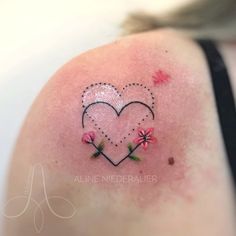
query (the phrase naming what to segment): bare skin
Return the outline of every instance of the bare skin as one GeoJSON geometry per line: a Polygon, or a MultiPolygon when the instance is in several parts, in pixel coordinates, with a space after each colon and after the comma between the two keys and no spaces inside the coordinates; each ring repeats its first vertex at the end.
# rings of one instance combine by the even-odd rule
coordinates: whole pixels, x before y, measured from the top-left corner
{"type": "MultiPolygon", "coordinates": [[[[88,236],[99,235],[154,235],[231,236],[235,235],[235,203],[233,199],[233,189],[217,117],[208,69],[202,52],[194,42],[170,30],[148,33],[127,37],[108,45],[88,52],[74,59],[64,66],[51,78],[34,103],[27,117],[17,142],[10,167],[7,194],[7,200],[23,194],[27,184],[26,196],[30,196],[31,200],[26,211],[13,219],[5,219],[4,236],[21,235],[45,235],[84,235],[88,236]],[[148,96],[143,87],[149,88],[155,100],[152,110],[156,117],[149,116],[140,125],[136,124],[137,118],[150,111],[143,105],[133,105],[122,111],[119,118],[106,107],[101,104],[90,111],[102,129],[108,131],[113,139],[120,142],[118,148],[94,126],[92,119],[87,118],[85,127],[82,126],[83,100],[82,94],[89,85],[100,82],[104,83],[105,90],[112,90],[109,84],[114,85],[120,92],[127,84],[131,84],[120,97],[113,91],[108,95],[103,95],[101,87],[97,86],[91,95],[103,96],[109,101],[114,98],[114,106],[124,100],[124,105],[129,100],[128,96],[137,100],[144,99],[149,104],[148,96]],[[138,135],[138,128],[153,128],[152,136],[157,138],[157,142],[148,144],[147,150],[142,149],[142,143],[131,153],[140,157],[140,161],[133,160],[129,157],[116,167],[101,154],[96,158],[90,157],[103,139],[104,145],[104,153],[109,154],[114,163],[118,163],[128,152],[127,146],[130,141],[135,148],[133,141],[138,135]],[[93,144],[80,142],[85,132],[94,131],[96,136],[93,144]],[[168,76],[167,81],[155,83],[155,73],[160,70],[168,76]],[[34,212],[36,205],[46,198],[41,205],[42,212],[34,212]],[[115,176],[116,180],[104,181],[103,176],[115,176]],[[34,178],[29,179],[28,174],[35,167],[34,178]],[[122,134],[130,128],[132,132],[126,136],[122,134]],[[135,182],[133,176],[143,180],[142,182],[135,182]],[[30,185],[33,179],[32,192],[30,185]]],[[[7,215],[18,215],[27,204],[27,197],[10,201],[6,210],[7,215]]],[[[85,93],[85,102],[94,99],[85,93]]],[[[227,53],[227,44],[223,50],[227,53]]]]}

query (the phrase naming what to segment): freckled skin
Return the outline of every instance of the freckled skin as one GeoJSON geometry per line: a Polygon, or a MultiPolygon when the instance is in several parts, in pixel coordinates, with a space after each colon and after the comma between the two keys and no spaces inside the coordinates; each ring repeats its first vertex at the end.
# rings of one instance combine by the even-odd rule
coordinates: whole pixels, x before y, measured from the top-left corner
{"type": "MultiPolygon", "coordinates": [[[[77,57],[61,68],[46,85],[34,103],[22,129],[13,157],[10,178],[10,184],[17,178],[15,186],[9,185],[8,197],[19,193],[23,187],[29,168],[37,163],[43,164],[48,177],[47,187],[52,194],[67,196],[78,208],[78,214],[70,222],[68,227],[67,223],[50,228],[50,224],[55,225],[56,219],[50,218],[46,231],[51,233],[77,235],[86,231],[88,235],[146,235],[147,231],[151,235],[233,235],[231,189],[220,136],[208,74],[201,52],[191,40],[183,39],[174,32],[153,33],[134,36],[94,50],[77,57]],[[112,84],[119,92],[128,84],[137,83],[149,87],[155,98],[154,109],[155,119],[148,119],[133,127],[136,122],[136,118],[146,112],[146,108],[137,106],[130,107],[118,118],[104,106],[94,107],[91,114],[96,116],[96,121],[91,121],[82,128],[82,114],[84,109],[81,97],[85,88],[99,82],[112,84]],[[112,158],[118,160],[127,153],[127,145],[135,139],[139,127],[146,129],[151,127],[155,129],[153,134],[157,139],[157,143],[149,144],[146,151],[140,147],[133,153],[142,159],[134,162],[128,158],[116,167],[100,155],[97,159],[90,157],[95,150],[92,145],[84,144],[81,139],[85,131],[95,131],[96,137],[94,142],[98,145],[104,139],[104,152],[110,153],[112,158]],[[108,139],[94,126],[95,122],[109,131],[112,122],[116,122],[110,138],[118,139],[118,134],[130,127],[131,132],[116,146],[109,143],[108,139]],[[94,183],[72,182],[76,176],[80,178],[117,176],[126,182],[108,182],[99,180],[94,183]],[[160,69],[170,77],[162,83],[154,83],[153,74],[160,69]],[[128,176],[140,178],[144,182],[127,181],[128,176]],[[20,175],[13,170],[20,167],[22,171],[20,175]],[[210,218],[213,227],[207,225],[210,218]],[[88,225],[88,221],[94,225],[93,229],[88,225]],[[187,48],[189,53],[184,53],[183,48],[187,48]],[[192,225],[186,228],[186,224],[192,225]],[[223,211],[224,219],[221,218],[223,211]]],[[[130,97],[144,98],[135,89],[128,93],[130,97]]],[[[36,195],[41,197],[42,187],[36,182],[36,195]]],[[[7,232],[13,230],[11,222],[7,232]]],[[[23,221],[28,223],[29,217],[23,221]]],[[[32,228],[30,236],[34,235],[32,228]]]]}

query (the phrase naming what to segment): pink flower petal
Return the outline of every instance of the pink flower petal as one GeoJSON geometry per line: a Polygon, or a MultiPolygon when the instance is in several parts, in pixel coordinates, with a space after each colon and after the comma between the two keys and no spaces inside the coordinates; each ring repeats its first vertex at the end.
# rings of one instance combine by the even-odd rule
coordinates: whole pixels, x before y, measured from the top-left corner
{"type": "Polygon", "coordinates": [[[94,141],[95,137],[95,132],[91,131],[87,134],[91,137],[92,141],[94,141]]]}
{"type": "Polygon", "coordinates": [[[82,137],[82,141],[83,143],[87,143],[88,142],[88,138],[87,134],[84,134],[82,137]]]}
{"type": "Polygon", "coordinates": [[[133,141],[134,143],[139,144],[143,142],[144,141],[142,137],[137,137],[139,138],[135,138],[133,141]]]}
{"type": "Polygon", "coordinates": [[[82,137],[82,142],[86,144],[93,142],[95,138],[95,133],[93,131],[89,131],[91,132],[84,133],[82,137]]]}
{"type": "Polygon", "coordinates": [[[148,142],[144,141],[146,142],[144,142],[141,144],[144,150],[146,150],[148,146],[148,142]]]}
{"type": "Polygon", "coordinates": [[[155,137],[151,136],[148,140],[149,143],[156,143],[157,141],[157,139],[155,137]]]}
{"type": "Polygon", "coordinates": [[[138,135],[141,136],[145,135],[145,130],[141,128],[139,128],[138,131],[138,135]]]}
{"type": "Polygon", "coordinates": [[[145,133],[147,134],[145,135],[151,135],[153,133],[154,129],[155,128],[148,128],[145,133]]]}

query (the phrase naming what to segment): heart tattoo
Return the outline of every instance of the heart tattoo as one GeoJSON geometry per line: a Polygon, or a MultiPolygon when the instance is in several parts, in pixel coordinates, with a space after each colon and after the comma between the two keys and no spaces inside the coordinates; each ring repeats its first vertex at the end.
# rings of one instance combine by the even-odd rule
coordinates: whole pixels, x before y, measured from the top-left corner
{"type": "Polygon", "coordinates": [[[149,143],[155,143],[156,139],[153,135],[154,128],[150,128],[144,129],[140,127],[148,124],[155,119],[154,109],[155,99],[151,90],[142,84],[136,83],[128,84],[119,92],[117,88],[111,84],[107,83],[96,83],[86,87],[82,94],[82,106],[83,110],[82,115],[82,128],[88,130],[88,131],[83,134],[82,139],[83,143],[92,145],[95,149],[95,151],[92,155],[93,159],[101,156],[105,157],[112,165],[117,166],[126,159],[129,158],[136,161],[141,160],[133,153],[141,146],[146,150],[149,143]],[[117,151],[122,152],[123,143],[126,143],[124,152],[122,157],[111,158],[112,155],[117,156],[117,151]],[[99,144],[95,144],[95,137],[100,136],[102,140],[99,144]],[[105,146],[110,148],[110,155],[104,153],[105,146]],[[114,146],[113,150],[119,148],[115,153],[111,151],[111,146],[114,146]],[[137,130],[137,136],[133,132],[137,130]],[[134,135],[133,140],[129,141],[134,135]],[[132,141],[135,145],[133,148],[132,141]]]}

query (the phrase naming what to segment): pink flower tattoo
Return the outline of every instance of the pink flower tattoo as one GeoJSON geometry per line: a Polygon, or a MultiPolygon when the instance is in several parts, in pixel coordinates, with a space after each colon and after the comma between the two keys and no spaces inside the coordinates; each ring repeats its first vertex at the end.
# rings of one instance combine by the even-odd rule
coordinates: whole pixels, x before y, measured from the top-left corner
{"type": "Polygon", "coordinates": [[[84,144],[88,144],[93,143],[93,140],[94,142],[96,135],[95,137],[95,132],[91,131],[90,132],[84,133],[82,137],[82,141],[84,144]]]}
{"type": "Polygon", "coordinates": [[[154,75],[152,76],[154,85],[157,85],[165,83],[169,81],[170,77],[169,75],[161,70],[157,70],[159,71],[156,71],[154,75]]]}
{"type": "Polygon", "coordinates": [[[127,146],[128,150],[128,154],[123,157],[122,159],[117,162],[115,162],[108,156],[104,153],[104,150],[105,146],[103,141],[101,141],[98,145],[94,142],[96,136],[94,131],[90,131],[83,134],[82,137],[82,143],[90,145],[94,147],[95,151],[91,156],[93,158],[98,158],[96,157],[102,156],[108,160],[112,165],[117,166],[126,159],[129,158],[134,161],[140,161],[141,159],[133,153],[141,146],[146,150],[148,147],[149,143],[155,143],[157,140],[153,135],[154,128],[149,128],[145,130],[146,129],[139,128],[138,131],[138,137],[133,140],[133,142],[137,145],[133,146],[130,142],[127,146]]]}
{"type": "Polygon", "coordinates": [[[139,137],[135,138],[133,142],[137,144],[140,144],[143,148],[145,151],[147,148],[149,143],[153,143],[157,142],[157,140],[152,134],[154,130],[154,128],[149,128],[145,130],[141,128],[139,128],[138,131],[138,136],[139,137]]]}

